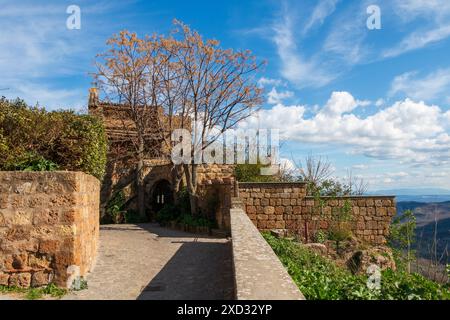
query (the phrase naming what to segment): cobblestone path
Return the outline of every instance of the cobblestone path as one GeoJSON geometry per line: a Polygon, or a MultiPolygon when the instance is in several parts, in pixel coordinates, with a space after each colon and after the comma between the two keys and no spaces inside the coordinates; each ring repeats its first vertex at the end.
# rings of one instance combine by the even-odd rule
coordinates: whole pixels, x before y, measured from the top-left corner
{"type": "Polygon", "coordinates": [[[87,277],[88,289],[67,295],[63,299],[142,299],[146,300],[163,299],[231,299],[233,294],[233,282],[231,260],[231,245],[228,240],[209,237],[165,229],[153,224],[144,224],[140,225],[111,225],[101,226],[99,252],[95,266],[91,274],[87,277]]]}

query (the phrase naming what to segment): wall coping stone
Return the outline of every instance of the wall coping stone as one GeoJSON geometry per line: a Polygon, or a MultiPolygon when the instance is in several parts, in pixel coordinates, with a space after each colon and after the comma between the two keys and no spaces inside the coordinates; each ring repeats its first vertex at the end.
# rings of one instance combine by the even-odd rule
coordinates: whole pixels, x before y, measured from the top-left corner
{"type": "MultiPolygon", "coordinates": [[[[331,196],[321,196],[320,199],[331,199],[329,200],[336,199],[375,199],[373,198],[380,199],[395,199],[396,197],[397,196],[387,195],[362,195],[360,196],[357,195],[353,196],[339,196],[335,197],[331,196]]],[[[304,198],[309,200],[311,199],[315,199],[315,197],[311,196],[307,196],[304,198]]]]}
{"type": "Polygon", "coordinates": [[[81,175],[88,176],[97,180],[100,181],[98,178],[82,171],[73,171],[59,170],[55,170],[53,171],[0,171],[0,175],[12,175],[28,177],[31,176],[45,176],[49,175],[56,174],[63,176],[65,175],[68,176],[72,176],[81,175]]]}
{"type": "Polygon", "coordinates": [[[288,273],[270,246],[262,236],[243,210],[239,208],[230,209],[232,244],[233,262],[235,281],[235,296],[237,300],[305,300],[305,298],[291,278],[288,273]]]}
{"type": "Polygon", "coordinates": [[[259,186],[259,187],[263,185],[266,186],[274,186],[278,187],[283,186],[289,187],[290,186],[294,186],[298,187],[299,186],[303,187],[307,185],[307,183],[305,182],[239,182],[239,186],[240,188],[244,188],[248,186],[250,187],[253,186],[259,186]]]}

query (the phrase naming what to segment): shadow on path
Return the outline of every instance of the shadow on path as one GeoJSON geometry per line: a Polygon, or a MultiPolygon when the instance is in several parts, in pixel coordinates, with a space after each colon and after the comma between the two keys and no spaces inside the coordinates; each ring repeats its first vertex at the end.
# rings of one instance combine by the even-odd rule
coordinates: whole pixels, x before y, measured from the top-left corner
{"type": "Polygon", "coordinates": [[[231,256],[231,245],[229,242],[223,243],[212,242],[182,241],[182,244],[175,254],[144,289],[138,298],[140,300],[195,300],[219,300],[233,299],[233,280],[231,256]]]}
{"type": "Polygon", "coordinates": [[[189,300],[196,299],[233,299],[234,283],[232,268],[231,242],[227,239],[195,234],[163,228],[156,224],[144,224],[134,225],[127,225],[101,225],[100,230],[100,246],[95,267],[87,277],[88,289],[71,293],[64,298],[70,300],[104,300],[143,299],[168,300],[183,299],[189,300]]]}

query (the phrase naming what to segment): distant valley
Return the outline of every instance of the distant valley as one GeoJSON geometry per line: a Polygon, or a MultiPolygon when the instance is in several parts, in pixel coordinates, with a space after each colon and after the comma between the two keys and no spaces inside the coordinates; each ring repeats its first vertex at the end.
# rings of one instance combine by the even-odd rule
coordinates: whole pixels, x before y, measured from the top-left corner
{"type": "Polygon", "coordinates": [[[445,189],[433,188],[420,188],[416,189],[398,189],[380,190],[373,192],[369,192],[369,194],[374,195],[392,195],[396,196],[397,202],[414,201],[418,202],[427,203],[443,202],[450,201],[450,190],[445,189]]]}
{"type": "MultiPolygon", "coordinates": [[[[436,251],[439,256],[443,254],[448,257],[448,253],[446,251],[450,246],[450,201],[438,202],[401,201],[397,200],[397,211],[399,215],[406,210],[412,210],[416,216],[417,222],[417,228],[416,232],[417,236],[417,249],[421,257],[429,258],[431,252],[434,252],[433,247],[433,240],[436,234],[436,251]]],[[[411,196],[411,198],[418,199],[417,196],[411,196]]]]}
{"type": "Polygon", "coordinates": [[[437,203],[450,201],[450,195],[397,195],[396,198],[397,202],[414,202],[412,201],[423,203],[437,203]]]}
{"type": "Polygon", "coordinates": [[[416,216],[417,222],[417,228],[416,232],[417,236],[416,246],[420,257],[428,259],[434,250],[434,239],[436,235],[436,250],[438,255],[444,254],[448,258],[447,248],[450,251],[450,190],[439,188],[411,188],[407,189],[401,189],[379,190],[374,192],[370,192],[371,195],[391,195],[396,196],[397,206],[397,214],[400,214],[406,210],[412,210],[416,216]]]}

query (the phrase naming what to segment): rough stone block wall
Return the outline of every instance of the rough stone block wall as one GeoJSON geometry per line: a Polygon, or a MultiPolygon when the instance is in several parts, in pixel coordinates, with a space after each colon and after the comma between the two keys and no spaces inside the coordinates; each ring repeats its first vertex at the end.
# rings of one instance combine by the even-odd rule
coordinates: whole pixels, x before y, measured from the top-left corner
{"type": "Polygon", "coordinates": [[[329,230],[332,219],[332,213],[343,207],[346,201],[351,205],[352,219],[350,223],[353,234],[360,239],[372,244],[382,244],[386,242],[386,237],[389,233],[389,226],[396,211],[395,197],[386,197],[388,196],[323,198],[325,204],[321,207],[314,198],[306,196],[306,185],[302,183],[239,183],[239,195],[245,208],[246,213],[259,230],[263,231],[273,229],[286,229],[295,233],[305,235],[307,227],[310,234],[319,230],[329,230]]]}
{"type": "Polygon", "coordinates": [[[100,182],[95,178],[80,172],[0,172],[0,285],[24,287],[36,287],[45,285],[52,282],[62,287],[69,287],[77,276],[84,276],[92,267],[97,251],[99,232],[99,202],[100,182]]]}
{"type": "Polygon", "coordinates": [[[198,166],[197,173],[197,179],[199,183],[205,185],[209,185],[215,183],[223,183],[223,182],[227,183],[231,181],[233,177],[234,173],[234,165],[207,164],[203,164],[198,166]]]}

